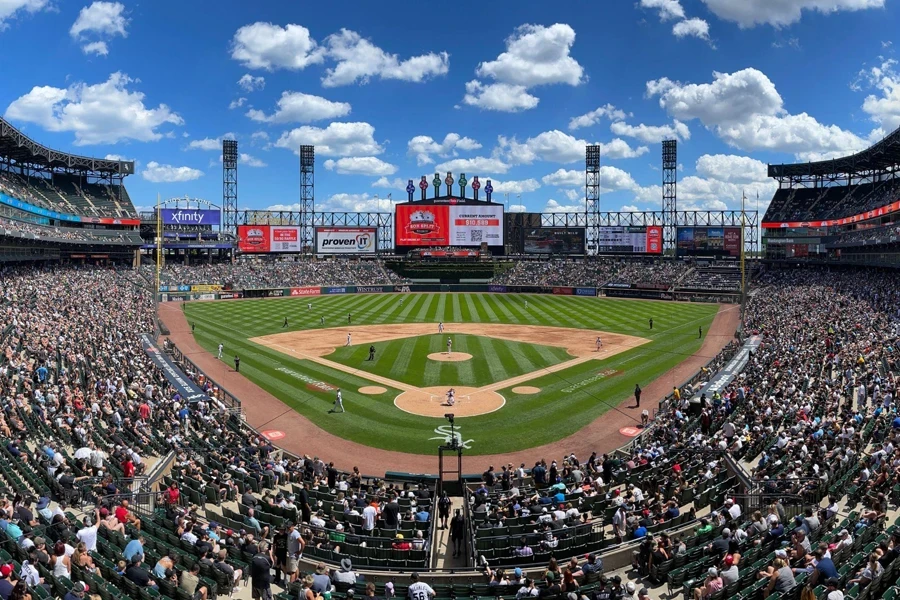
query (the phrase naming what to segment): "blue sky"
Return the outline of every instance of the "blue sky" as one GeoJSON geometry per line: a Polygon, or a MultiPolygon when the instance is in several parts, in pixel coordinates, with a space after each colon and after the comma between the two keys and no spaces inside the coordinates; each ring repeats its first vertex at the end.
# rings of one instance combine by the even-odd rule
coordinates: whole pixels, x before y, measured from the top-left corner
{"type": "Polygon", "coordinates": [[[69,0],[6,0],[0,3],[0,112],[37,141],[58,149],[97,157],[116,156],[137,161],[137,174],[125,182],[137,206],[184,194],[221,204],[221,138],[229,134],[240,142],[239,207],[293,206],[299,199],[297,146],[305,142],[317,145],[316,204],[322,210],[389,210],[388,194],[403,201],[406,180],[449,170],[494,179],[495,195],[519,210],[583,210],[584,143],[602,143],[602,210],[647,210],[660,208],[660,139],[679,138],[679,209],[737,208],[743,193],[764,208],[776,185],[765,178],[765,164],[834,157],[860,149],[900,126],[900,68],[895,63],[900,4],[897,0],[613,0],[601,2],[456,2],[447,9],[418,2],[169,2],[80,2],[69,0]]]}

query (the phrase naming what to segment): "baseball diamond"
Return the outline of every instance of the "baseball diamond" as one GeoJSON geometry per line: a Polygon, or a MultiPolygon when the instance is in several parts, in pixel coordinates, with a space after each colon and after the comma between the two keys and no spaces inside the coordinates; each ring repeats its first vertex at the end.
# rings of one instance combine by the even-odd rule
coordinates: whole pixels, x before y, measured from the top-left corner
{"type": "MultiPolygon", "coordinates": [[[[184,317],[196,326],[194,337],[209,352],[222,343],[242,356],[241,374],[328,433],[383,450],[434,455],[437,445],[429,438],[445,413],[456,413],[470,443],[466,454],[475,455],[522,450],[566,438],[612,410],[629,397],[636,383],[649,384],[695,354],[704,341],[696,336],[698,326],[708,331],[718,309],[716,305],[542,295],[510,295],[479,293],[398,294],[323,296],[313,298],[246,300],[184,304],[184,317]],[[330,413],[336,388],[341,388],[345,413],[330,413]],[[467,394],[457,393],[451,406],[444,397],[450,388],[467,389],[467,394]],[[373,384],[387,391],[376,396],[357,391],[373,384]],[[646,325],[650,315],[656,320],[652,332],[646,325]],[[548,422],[545,415],[551,408],[557,417],[548,422]],[[435,361],[456,356],[471,360],[435,361]],[[600,349],[594,343],[599,335],[605,341],[600,349]],[[506,424],[513,419],[519,426],[513,431],[506,424]],[[344,315],[353,314],[353,324],[347,325],[344,315]],[[284,319],[291,323],[287,331],[282,326],[284,319]]],[[[255,404],[252,398],[245,405],[249,420],[254,421],[255,404]]]]}

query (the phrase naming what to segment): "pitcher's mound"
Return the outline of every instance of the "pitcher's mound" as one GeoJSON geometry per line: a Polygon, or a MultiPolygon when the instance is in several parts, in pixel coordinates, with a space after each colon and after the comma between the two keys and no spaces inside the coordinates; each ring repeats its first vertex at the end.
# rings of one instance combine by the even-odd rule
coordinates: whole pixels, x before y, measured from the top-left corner
{"type": "Polygon", "coordinates": [[[493,412],[502,408],[505,403],[504,397],[494,391],[478,391],[472,387],[454,387],[455,393],[455,403],[452,407],[447,405],[447,393],[450,386],[428,387],[401,393],[395,399],[394,403],[399,409],[412,414],[431,417],[442,417],[448,413],[452,413],[457,417],[475,416],[493,412]]]}
{"type": "Polygon", "coordinates": [[[518,394],[527,395],[539,393],[541,389],[536,387],[530,386],[520,386],[512,388],[512,392],[518,394]]]}
{"type": "Polygon", "coordinates": [[[363,386],[358,389],[359,393],[370,395],[378,395],[386,392],[387,390],[386,388],[379,386],[363,386]]]}
{"type": "Polygon", "coordinates": [[[432,353],[427,356],[428,359],[437,361],[456,362],[466,361],[473,358],[471,354],[460,352],[452,352],[450,355],[445,352],[440,352],[438,353],[432,353]]]}

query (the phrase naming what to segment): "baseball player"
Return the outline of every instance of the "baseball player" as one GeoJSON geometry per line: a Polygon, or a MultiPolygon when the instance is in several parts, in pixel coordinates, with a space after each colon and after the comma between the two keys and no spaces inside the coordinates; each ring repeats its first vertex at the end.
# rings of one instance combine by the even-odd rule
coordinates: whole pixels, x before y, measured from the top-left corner
{"type": "Polygon", "coordinates": [[[442,333],[443,333],[444,329],[443,323],[441,322],[439,322],[438,328],[439,334],[442,333]]]}
{"type": "Polygon", "coordinates": [[[221,342],[218,346],[218,350],[217,359],[221,360],[223,356],[223,350],[224,346],[221,342]]]}
{"type": "Polygon", "coordinates": [[[452,339],[448,338],[447,343],[447,353],[449,356],[452,352],[452,339]]]}
{"type": "Polygon", "coordinates": [[[324,326],[325,324],[325,320],[323,315],[320,320],[321,325],[324,326]]]}
{"type": "Polygon", "coordinates": [[[352,324],[352,314],[350,313],[348,313],[348,324],[352,324]]]}
{"type": "Polygon", "coordinates": [[[308,303],[307,308],[308,306],[308,310],[311,310],[312,306],[311,303],[308,303]]]}
{"type": "Polygon", "coordinates": [[[282,328],[284,328],[288,327],[288,320],[286,316],[285,315],[283,323],[282,328]]]}
{"type": "Polygon", "coordinates": [[[447,406],[454,406],[455,404],[455,390],[451,387],[446,394],[447,400],[447,406]]]}
{"type": "Polygon", "coordinates": [[[596,340],[596,351],[598,351],[599,352],[602,347],[602,342],[601,337],[598,336],[596,340]]]}
{"type": "Polygon", "coordinates": [[[352,334],[348,332],[347,339],[345,346],[349,347],[350,346],[352,345],[352,334]]]}
{"type": "Polygon", "coordinates": [[[340,389],[338,388],[336,392],[336,395],[333,408],[329,412],[333,413],[340,412],[345,412],[342,402],[342,394],[340,389]]]}
{"type": "Polygon", "coordinates": [[[524,306],[527,311],[528,308],[528,302],[526,299],[524,302],[524,306]]]}

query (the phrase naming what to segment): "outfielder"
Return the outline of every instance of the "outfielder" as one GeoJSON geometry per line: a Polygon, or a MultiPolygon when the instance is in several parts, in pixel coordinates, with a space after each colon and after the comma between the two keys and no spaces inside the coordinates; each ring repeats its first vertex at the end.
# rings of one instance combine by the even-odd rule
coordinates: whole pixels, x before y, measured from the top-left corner
{"type": "Polygon", "coordinates": [[[352,342],[352,334],[348,332],[347,339],[345,346],[351,346],[352,342]]]}
{"type": "Polygon", "coordinates": [[[320,320],[321,325],[324,326],[325,324],[325,319],[323,315],[320,320]]]}
{"type": "Polygon", "coordinates": [[[439,334],[442,333],[443,333],[444,329],[443,323],[441,322],[439,322],[438,328],[439,334]]]}
{"type": "Polygon", "coordinates": [[[308,310],[311,310],[312,306],[311,303],[308,303],[308,310]]]}
{"type": "Polygon", "coordinates": [[[338,388],[336,392],[336,395],[333,408],[330,412],[334,413],[337,412],[345,412],[342,402],[342,394],[340,389],[338,388]]]}
{"type": "Polygon", "coordinates": [[[447,353],[449,356],[452,352],[452,339],[448,338],[447,343],[447,353]]]}
{"type": "Polygon", "coordinates": [[[223,350],[224,346],[221,342],[218,346],[218,350],[217,359],[221,360],[223,356],[223,350]]]}

